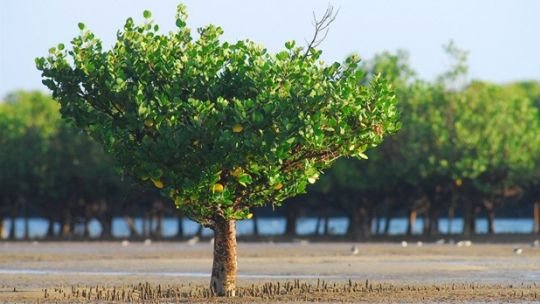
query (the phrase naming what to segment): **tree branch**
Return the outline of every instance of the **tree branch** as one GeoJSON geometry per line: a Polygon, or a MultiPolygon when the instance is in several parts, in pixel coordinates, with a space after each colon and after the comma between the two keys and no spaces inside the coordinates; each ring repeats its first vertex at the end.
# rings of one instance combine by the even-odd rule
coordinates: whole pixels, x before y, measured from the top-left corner
{"type": "Polygon", "coordinates": [[[322,17],[318,20],[313,12],[313,26],[315,27],[315,31],[311,41],[309,42],[306,50],[303,56],[303,60],[304,59],[309,56],[311,50],[319,46],[326,38],[329,31],[329,27],[332,22],[336,19],[339,9],[334,14],[334,10],[333,6],[328,6],[328,7],[322,17]],[[321,37],[319,39],[319,34],[323,33],[321,37]]]}

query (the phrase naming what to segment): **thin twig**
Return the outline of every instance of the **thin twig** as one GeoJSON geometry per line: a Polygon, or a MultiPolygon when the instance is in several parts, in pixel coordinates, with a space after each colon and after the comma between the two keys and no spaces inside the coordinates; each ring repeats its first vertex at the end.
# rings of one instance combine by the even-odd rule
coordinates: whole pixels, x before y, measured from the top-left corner
{"type": "Polygon", "coordinates": [[[311,50],[319,46],[326,38],[329,31],[329,27],[332,22],[336,19],[339,9],[334,14],[334,10],[333,6],[328,6],[323,16],[318,20],[313,12],[313,26],[315,27],[315,31],[311,41],[309,42],[306,50],[303,56],[303,60],[309,55],[311,50]],[[319,33],[323,33],[321,38],[319,38],[319,33]]]}

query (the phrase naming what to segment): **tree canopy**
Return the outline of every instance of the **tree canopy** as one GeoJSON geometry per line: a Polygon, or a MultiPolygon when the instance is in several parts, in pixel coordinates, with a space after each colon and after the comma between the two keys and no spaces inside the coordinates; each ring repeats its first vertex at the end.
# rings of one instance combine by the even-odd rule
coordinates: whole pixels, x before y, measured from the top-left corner
{"type": "Polygon", "coordinates": [[[137,26],[130,17],[117,36],[117,41],[110,50],[103,50],[102,42],[80,23],[81,35],[72,40],[72,49],[68,51],[62,43],[51,49],[48,57],[36,59],[36,63],[53,95],[61,104],[62,114],[103,144],[129,174],[152,183],[175,201],[188,217],[211,226],[215,214],[228,219],[250,218],[249,208],[269,203],[277,205],[285,198],[304,192],[307,184],[315,182],[322,171],[340,156],[365,157],[365,151],[381,142],[384,136],[398,130],[396,100],[388,83],[381,77],[375,76],[367,86],[361,85],[365,78],[357,56],[350,56],[342,63],[325,64],[320,59],[321,51],[311,48],[305,49],[290,41],[285,44],[285,50],[272,54],[260,45],[248,40],[231,43],[221,41],[222,28],[211,25],[198,29],[196,39],[186,25],[187,15],[184,6],[179,5],[176,19],[177,31],[160,35],[158,25],[153,24],[150,12],[144,12],[145,22],[137,26]]]}

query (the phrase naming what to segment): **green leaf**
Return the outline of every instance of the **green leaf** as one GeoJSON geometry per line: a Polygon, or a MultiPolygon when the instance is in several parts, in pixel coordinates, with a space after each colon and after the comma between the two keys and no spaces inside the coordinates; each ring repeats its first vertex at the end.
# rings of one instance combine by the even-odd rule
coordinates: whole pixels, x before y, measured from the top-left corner
{"type": "Polygon", "coordinates": [[[78,27],[80,30],[84,30],[85,28],[85,24],[81,22],[78,23],[78,27]]]}
{"type": "Polygon", "coordinates": [[[147,19],[151,18],[152,14],[149,10],[145,10],[143,13],[144,18],[147,19]]]}
{"type": "Polygon", "coordinates": [[[185,21],[179,18],[177,19],[176,20],[176,26],[180,28],[186,27],[184,26],[186,25],[185,21]]]}
{"type": "Polygon", "coordinates": [[[295,41],[289,41],[285,43],[285,45],[286,49],[291,50],[293,47],[294,49],[295,43],[295,41]]]}
{"type": "Polygon", "coordinates": [[[246,187],[250,184],[252,183],[252,177],[250,175],[246,174],[241,174],[238,179],[238,183],[243,186],[246,187]]]}
{"type": "Polygon", "coordinates": [[[363,159],[366,159],[367,161],[368,157],[368,156],[362,152],[358,152],[358,156],[363,159]]]}

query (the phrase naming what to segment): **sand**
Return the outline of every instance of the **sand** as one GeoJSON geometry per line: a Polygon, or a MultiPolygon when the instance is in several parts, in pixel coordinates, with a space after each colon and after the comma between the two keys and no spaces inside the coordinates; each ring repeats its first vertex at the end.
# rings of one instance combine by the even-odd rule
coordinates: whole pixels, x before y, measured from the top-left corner
{"type": "MultiPolygon", "coordinates": [[[[540,248],[524,244],[473,244],[469,247],[452,244],[410,244],[403,248],[401,243],[370,244],[356,243],[317,243],[296,242],[292,243],[239,243],[239,284],[243,296],[234,300],[246,303],[274,301],[347,302],[449,302],[460,301],[464,303],[491,302],[540,302],[540,248]],[[295,284],[300,287],[286,289],[282,286],[295,284]],[[272,293],[272,289],[279,281],[280,289],[272,293]],[[351,252],[352,245],[359,249],[356,255],[351,252]],[[516,254],[515,248],[522,248],[522,254],[516,254]]],[[[207,242],[191,245],[186,242],[147,243],[95,242],[49,242],[45,243],[0,243],[0,302],[61,302],[86,301],[81,292],[92,287],[94,292],[91,302],[102,302],[109,290],[109,300],[113,291],[135,291],[141,282],[147,286],[147,292],[158,290],[179,290],[186,297],[160,298],[162,302],[193,301],[207,302],[204,292],[211,268],[212,245],[207,242]],[[102,292],[101,299],[97,299],[96,287],[102,292]]]]}

